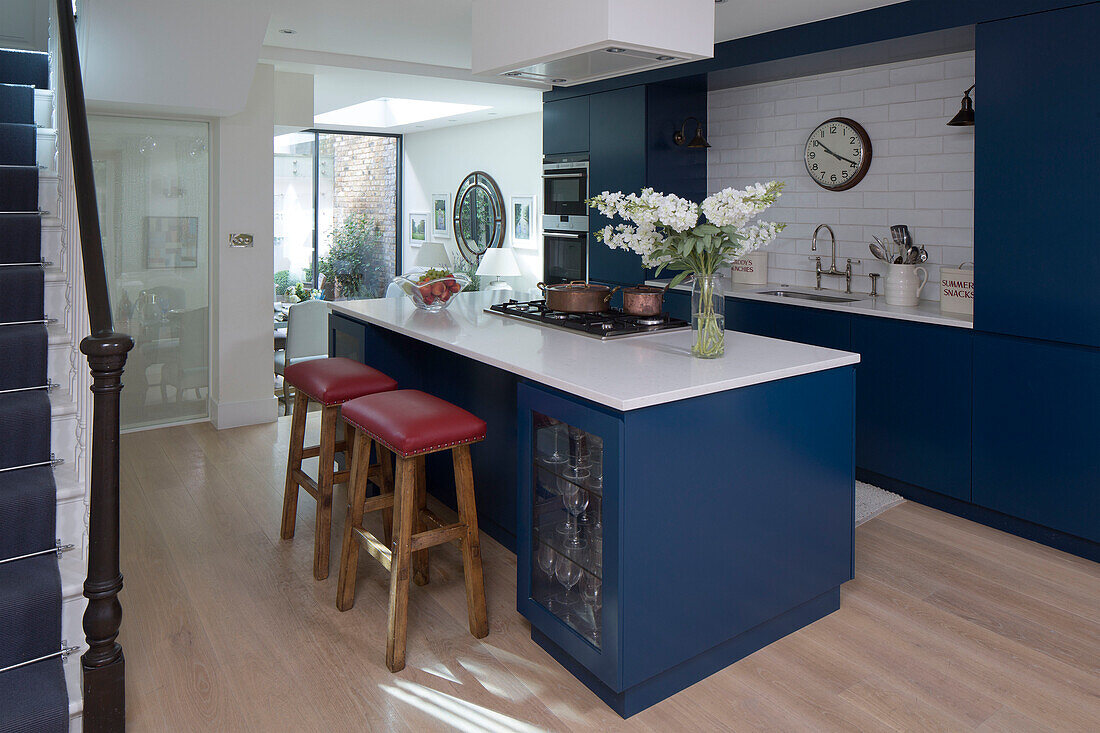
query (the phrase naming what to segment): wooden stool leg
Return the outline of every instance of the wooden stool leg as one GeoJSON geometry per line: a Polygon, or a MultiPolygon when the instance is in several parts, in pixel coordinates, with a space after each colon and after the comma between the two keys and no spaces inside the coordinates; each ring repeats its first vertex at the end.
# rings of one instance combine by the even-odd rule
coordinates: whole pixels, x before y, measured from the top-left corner
{"type": "Polygon", "coordinates": [[[329,572],[329,567],[332,497],[334,470],[336,431],[339,412],[339,405],[323,406],[321,425],[320,452],[318,460],[318,489],[316,519],[314,565],[314,577],[318,580],[327,579],[329,572]]]}
{"type": "Polygon", "coordinates": [[[299,485],[293,477],[294,471],[301,469],[305,435],[305,425],[308,412],[308,396],[298,389],[295,394],[295,407],[293,413],[289,443],[281,527],[281,539],[293,539],[295,532],[296,513],[299,485]]]}
{"type": "MultiPolygon", "coordinates": [[[[392,452],[376,441],[374,445],[378,455],[380,466],[382,486],[379,487],[381,493],[394,493],[394,460],[392,452]]],[[[393,508],[386,508],[381,511],[382,516],[384,540],[387,547],[393,548],[393,537],[392,533],[393,521],[393,508]]]]}
{"type": "MultiPolygon", "coordinates": [[[[426,529],[421,512],[426,509],[426,481],[425,458],[422,454],[415,459],[416,477],[416,497],[415,526],[414,533],[419,533],[426,529]]],[[[429,568],[429,550],[426,548],[414,553],[412,557],[412,576],[413,582],[420,586],[428,585],[430,579],[429,568]]]]}
{"type": "Polygon", "coordinates": [[[416,511],[415,460],[397,457],[397,478],[395,490],[395,501],[396,517],[394,550],[392,554],[388,619],[387,666],[394,673],[405,667],[405,658],[412,530],[416,511]]]}
{"type": "Polygon", "coordinates": [[[353,430],[353,437],[349,438],[355,460],[351,465],[351,473],[348,485],[348,500],[341,553],[336,606],[341,611],[348,611],[354,606],[357,569],[360,545],[352,530],[362,527],[364,512],[371,442],[370,438],[360,431],[353,430]]]}
{"type": "Polygon", "coordinates": [[[456,484],[457,502],[460,522],[466,525],[466,533],[462,541],[462,551],[470,633],[476,638],[485,638],[488,634],[487,615],[483,581],[478,524],[469,444],[452,449],[452,455],[456,484]]]}

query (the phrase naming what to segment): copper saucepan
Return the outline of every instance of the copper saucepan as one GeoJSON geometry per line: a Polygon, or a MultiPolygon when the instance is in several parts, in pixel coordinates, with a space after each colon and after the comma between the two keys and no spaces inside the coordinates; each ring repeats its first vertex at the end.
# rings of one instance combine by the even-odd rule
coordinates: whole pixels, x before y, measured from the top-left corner
{"type": "Polygon", "coordinates": [[[545,294],[547,307],[551,310],[572,313],[594,313],[608,311],[611,297],[618,287],[612,288],[605,285],[590,283],[583,281],[573,281],[573,282],[557,284],[548,286],[541,282],[536,285],[545,294]]]}
{"type": "Polygon", "coordinates": [[[658,287],[647,285],[637,285],[623,288],[623,309],[627,314],[637,316],[657,316],[663,313],[663,300],[667,287],[658,287]]]}

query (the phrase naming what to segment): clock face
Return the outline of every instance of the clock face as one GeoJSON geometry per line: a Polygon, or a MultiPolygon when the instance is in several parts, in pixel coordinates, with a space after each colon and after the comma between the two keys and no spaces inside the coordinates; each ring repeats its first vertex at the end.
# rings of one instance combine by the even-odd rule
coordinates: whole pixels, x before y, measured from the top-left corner
{"type": "Polygon", "coordinates": [[[829,190],[840,191],[853,187],[863,178],[870,166],[872,152],[870,139],[865,130],[854,120],[839,117],[825,121],[810,134],[805,147],[805,163],[807,171],[817,184],[829,190]]]}

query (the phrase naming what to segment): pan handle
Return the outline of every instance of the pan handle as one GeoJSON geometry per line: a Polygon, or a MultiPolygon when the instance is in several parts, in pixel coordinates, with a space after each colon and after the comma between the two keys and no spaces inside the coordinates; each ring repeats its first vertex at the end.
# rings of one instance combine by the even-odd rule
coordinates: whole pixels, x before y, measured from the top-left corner
{"type": "Polygon", "coordinates": [[[537,288],[545,294],[547,290],[547,286],[543,282],[539,282],[536,284],[536,288],[537,288]]]}
{"type": "Polygon", "coordinates": [[[615,292],[619,290],[623,286],[616,286],[611,289],[609,293],[603,299],[605,303],[610,301],[611,297],[613,296],[615,292]]]}

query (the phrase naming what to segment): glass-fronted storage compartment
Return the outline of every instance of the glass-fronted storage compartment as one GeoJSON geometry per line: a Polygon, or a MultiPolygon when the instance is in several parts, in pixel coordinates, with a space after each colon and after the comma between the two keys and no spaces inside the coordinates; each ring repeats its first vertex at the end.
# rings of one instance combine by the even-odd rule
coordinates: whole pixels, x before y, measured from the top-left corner
{"type": "Polygon", "coordinates": [[[621,681],[620,655],[619,560],[623,416],[586,400],[529,382],[521,382],[517,388],[518,489],[519,508],[517,534],[518,575],[517,606],[532,625],[532,637],[552,654],[579,664],[612,689],[618,689],[621,681]]]}
{"type": "Polygon", "coordinates": [[[603,462],[603,438],[552,416],[533,411],[531,415],[533,440],[531,475],[532,507],[532,599],[577,632],[596,648],[601,647],[603,537],[602,508],[603,462]]]}

